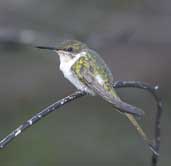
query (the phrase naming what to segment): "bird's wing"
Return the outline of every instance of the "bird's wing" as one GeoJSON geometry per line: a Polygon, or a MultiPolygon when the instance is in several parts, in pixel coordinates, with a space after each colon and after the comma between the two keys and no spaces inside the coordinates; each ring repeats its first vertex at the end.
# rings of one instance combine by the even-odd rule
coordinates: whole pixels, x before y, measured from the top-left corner
{"type": "Polygon", "coordinates": [[[138,123],[133,115],[142,115],[142,110],[138,108],[128,104],[120,100],[120,99],[115,92],[112,86],[113,79],[110,71],[107,67],[106,69],[106,65],[104,62],[98,55],[94,54],[97,57],[95,58],[97,62],[93,59],[82,57],[73,65],[72,69],[73,73],[75,73],[80,81],[82,81],[91,89],[97,94],[104,98],[107,101],[113,104],[120,112],[124,113],[133,125],[137,130],[138,132],[149,146],[152,151],[155,152],[155,150],[152,145],[151,142],[144,132],[140,125],[138,123]],[[99,75],[103,76],[102,80],[105,80],[105,84],[104,84],[100,81],[99,76],[97,78],[96,76],[99,75]],[[93,63],[91,62],[94,61],[93,63]],[[93,64],[96,63],[95,65],[93,64]],[[102,75],[100,74],[103,73],[102,75]]]}
{"type": "Polygon", "coordinates": [[[79,80],[85,83],[87,87],[94,91],[94,92],[102,97],[107,101],[113,104],[115,108],[117,108],[120,112],[127,113],[137,116],[141,116],[143,115],[143,111],[140,109],[134,106],[128,104],[120,100],[120,99],[115,92],[109,80],[108,75],[105,71],[104,66],[102,67],[98,65],[100,64],[94,64],[96,63],[91,60],[93,59],[85,59],[88,57],[81,57],[72,67],[72,71],[76,74],[79,80]]]}

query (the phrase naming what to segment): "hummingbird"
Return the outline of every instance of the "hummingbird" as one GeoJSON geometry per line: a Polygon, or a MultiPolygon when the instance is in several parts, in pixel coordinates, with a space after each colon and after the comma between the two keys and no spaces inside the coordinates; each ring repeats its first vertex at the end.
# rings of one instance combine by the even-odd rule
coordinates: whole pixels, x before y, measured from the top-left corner
{"type": "Polygon", "coordinates": [[[137,130],[138,132],[147,143],[152,151],[156,151],[152,147],[150,142],[148,138],[134,117],[141,116],[145,113],[139,108],[131,105],[123,101],[118,95],[113,87],[113,82],[114,80],[111,71],[100,55],[94,50],[89,48],[86,44],[76,40],[67,40],[62,43],[57,46],[58,47],[37,46],[37,48],[50,50],[54,51],[59,55],[60,63],[60,67],[59,67],[63,74],[65,78],[69,80],[76,88],[87,93],[88,94],[93,96],[98,95],[108,102],[113,105],[114,109],[125,115],[130,121],[137,130]]]}

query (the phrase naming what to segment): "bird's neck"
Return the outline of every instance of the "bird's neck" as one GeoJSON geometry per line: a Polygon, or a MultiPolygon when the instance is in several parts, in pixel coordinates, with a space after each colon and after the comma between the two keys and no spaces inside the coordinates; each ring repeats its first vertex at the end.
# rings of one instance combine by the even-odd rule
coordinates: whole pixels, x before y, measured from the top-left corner
{"type": "Polygon", "coordinates": [[[70,70],[72,66],[73,65],[74,65],[77,60],[81,57],[86,56],[86,52],[84,51],[79,53],[75,56],[73,57],[75,58],[72,58],[68,56],[63,55],[59,55],[60,59],[60,70],[63,72],[67,71],[65,70],[70,70]]]}

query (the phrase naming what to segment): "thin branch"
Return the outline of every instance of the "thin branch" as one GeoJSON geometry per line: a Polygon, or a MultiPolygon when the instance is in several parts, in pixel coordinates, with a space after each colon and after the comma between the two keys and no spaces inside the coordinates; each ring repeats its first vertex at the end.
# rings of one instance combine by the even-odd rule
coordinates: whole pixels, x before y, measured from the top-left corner
{"type": "Polygon", "coordinates": [[[67,103],[76,99],[85,95],[86,95],[86,93],[81,91],[77,91],[68,96],[60,100],[59,100],[56,102],[47,107],[40,112],[35,115],[28,120],[22,124],[16,129],[13,131],[3,139],[0,142],[0,148],[4,148],[5,147],[16,137],[28,128],[32,126],[32,125],[36,123],[44,117],[55,111],[59,108],[67,103]]]}
{"type": "MultiPolygon", "coordinates": [[[[114,83],[114,88],[124,88],[129,87],[143,89],[149,91],[153,96],[156,102],[157,110],[155,119],[155,123],[154,140],[154,145],[155,151],[159,154],[160,146],[160,135],[161,131],[160,126],[162,113],[163,111],[161,98],[159,97],[158,92],[159,87],[157,86],[155,86],[153,87],[148,84],[137,81],[118,81],[114,83]]],[[[157,166],[157,162],[158,162],[159,155],[157,155],[155,154],[157,153],[153,153],[152,158],[152,166],[157,166]]]]}
{"type": "MultiPolygon", "coordinates": [[[[35,115],[17,128],[17,129],[13,131],[3,139],[0,142],[0,148],[3,148],[8,144],[17,136],[23,132],[23,131],[37,122],[52,112],[56,111],[59,108],[67,103],[85,95],[86,95],[86,93],[81,91],[76,91],[76,92],[56,102],[44,109],[40,112],[35,115]]],[[[147,84],[137,81],[118,81],[113,84],[114,89],[115,88],[126,88],[126,87],[143,89],[148,91],[152,94],[156,101],[157,106],[157,110],[155,122],[155,134],[154,139],[155,143],[154,145],[155,149],[159,154],[160,142],[160,121],[162,113],[162,103],[160,98],[157,93],[158,87],[158,86],[153,87],[147,84]]],[[[157,153],[153,153],[152,160],[152,166],[156,166],[157,164],[158,159],[158,155],[155,154],[157,153]]]]}

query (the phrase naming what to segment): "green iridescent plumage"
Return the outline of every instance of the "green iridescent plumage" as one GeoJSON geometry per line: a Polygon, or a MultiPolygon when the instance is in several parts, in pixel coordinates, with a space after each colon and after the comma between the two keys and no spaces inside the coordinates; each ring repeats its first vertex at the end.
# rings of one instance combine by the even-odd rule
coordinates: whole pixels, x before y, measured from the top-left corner
{"type": "Polygon", "coordinates": [[[117,97],[116,93],[113,88],[112,85],[113,81],[113,77],[112,74],[105,63],[99,56],[95,51],[88,49],[90,50],[86,50],[86,55],[82,57],[79,58],[71,68],[80,80],[84,82],[84,76],[83,72],[87,71],[91,72],[92,76],[96,78],[96,76],[100,76],[103,81],[103,83],[102,85],[104,89],[105,90],[109,92],[116,97],[117,97]]]}

